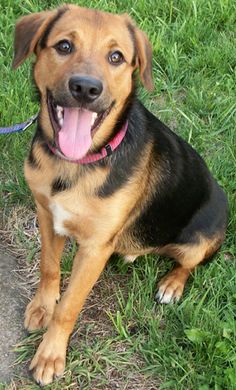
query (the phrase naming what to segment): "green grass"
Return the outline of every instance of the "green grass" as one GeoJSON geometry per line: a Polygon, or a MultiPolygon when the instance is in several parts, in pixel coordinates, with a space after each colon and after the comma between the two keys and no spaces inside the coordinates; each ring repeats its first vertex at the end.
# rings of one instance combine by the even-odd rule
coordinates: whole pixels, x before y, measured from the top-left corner
{"type": "MultiPolygon", "coordinates": [[[[154,304],[156,281],[172,266],[169,261],[151,256],[141,258],[132,266],[123,265],[121,261],[112,260],[103,276],[91,295],[72,338],[69,351],[65,379],[48,387],[48,389],[113,389],[118,383],[121,389],[194,389],[205,390],[236,389],[236,330],[235,326],[236,296],[235,258],[236,248],[236,103],[235,96],[236,74],[236,3],[232,0],[145,0],[82,1],[80,4],[114,12],[128,12],[149,35],[154,51],[155,92],[149,94],[140,88],[140,96],[148,108],[156,114],[196,148],[206,160],[211,170],[228,195],[230,206],[230,218],[226,241],[212,263],[196,270],[193,278],[188,284],[183,298],[179,304],[164,306],[154,304]]],[[[20,122],[37,112],[38,106],[32,99],[31,74],[29,62],[15,72],[11,72],[12,34],[15,21],[21,15],[57,5],[57,1],[46,1],[28,0],[24,2],[16,2],[12,0],[2,0],[0,6],[0,66],[1,70],[0,107],[0,126],[20,122]]],[[[0,201],[6,221],[14,208],[20,205],[33,208],[32,197],[25,183],[22,171],[23,161],[28,151],[33,132],[32,128],[23,135],[0,136],[1,153],[0,170],[0,201]]],[[[37,333],[22,341],[18,349],[21,364],[32,356],[40,338],[37,333]]],[[[39,388],[28,378],[19,377],[15,379],[16,388],[33,390],[39,388]]],[[[34,254],[34,241],[28,244],[23,232],[18,232],[18,241],[34,254]]],[[[71,266],[71,255],[66,254],[63,265],[63,276],[67,279],[71,266]]],[[[33,257],[29,254],[27,262],[33,261],[33,257]]]]}

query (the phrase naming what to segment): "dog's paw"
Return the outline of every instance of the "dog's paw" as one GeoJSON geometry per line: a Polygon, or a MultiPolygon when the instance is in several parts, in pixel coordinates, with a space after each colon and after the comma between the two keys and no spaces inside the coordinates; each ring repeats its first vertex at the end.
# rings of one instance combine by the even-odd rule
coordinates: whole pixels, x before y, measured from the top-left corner
{"type": "Polygon", "coordinates": [[[133,263],[138,256],[134,255],[125,255],[124,258],[124,262],[127,263],[133,263]]]}
{"type": "Polygon", "coordinates": [[[65,367],[67,340],[66,338],[62,336],[56,331],[52,331],[50,332],[46,332],[40,345],[30,365],[30,370],[33,370],[33,376],[35,380],[40,386],[44,386],[50,384],[53,380],[62,376],[65,368],[65,367]]]}
{"type": "Polygon", "coordinates": [[[183,281],[176,278],[176,275],[172,275],[170,274],[163,278],[160,282],[158,286],[159,287],[157,293],[155,297],[156,301],[162,304],[165,304],[177,302],[181,297],[183,293],[185,283],[183,283],[183,281]]]}
{"type": "Polygon", "coordinates": [[[54,310],[56,302],[56,297],[47,297],[46,295],[36,294],[32,301],[28,305],[25,312],[25,317],[24,326],[28,331],[32,331],[43,328],[47,327],[52,317],[54,310]]]}

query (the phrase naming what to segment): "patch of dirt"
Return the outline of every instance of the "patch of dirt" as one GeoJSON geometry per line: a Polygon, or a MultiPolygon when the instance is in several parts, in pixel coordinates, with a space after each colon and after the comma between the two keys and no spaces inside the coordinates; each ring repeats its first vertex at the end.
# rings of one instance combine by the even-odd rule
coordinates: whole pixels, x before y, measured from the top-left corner
{"type": "Polygon", "coordinates": [[[22,297],[22,290],[18,283],[17,270],[18,265],[16,258],[8,254],[6,250],[3,246],[0,246],[0,305],[1,309],[0,324],[0,383],[9,382],[15,373],[14,362],[16,358],[16,354],[14,352],[14,345],[24,336],[23,321],[23,317],[25,301],[22,297]]]}

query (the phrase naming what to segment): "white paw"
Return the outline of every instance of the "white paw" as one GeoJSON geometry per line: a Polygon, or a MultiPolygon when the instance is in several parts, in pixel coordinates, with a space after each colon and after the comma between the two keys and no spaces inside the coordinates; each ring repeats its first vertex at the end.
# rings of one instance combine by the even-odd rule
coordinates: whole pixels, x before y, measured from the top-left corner
{"type": "Polygon", "coordinates": [[[155,297],[158,302],[162,304],[165,304],[177,302],[181,298],[183,291],[184,287],[184,283],[176,278],[170,274],[171,275],[168,275],[160,281],[158,291],[155,297]]]}
{"type": "Polygon", "coordinates": [[[135,261],[135,259],[139,256],[133,255],[127,255],[125,256],[124,257],[124,261],[127,263],[131,263],[135,261]]]}
{"type": "Polygon", "coordinates": [[[161,286],[163,287],[160,287],[156,295],[156,299],[159,303],[163,304],[167,304],[177,302],[180,298],[182,294],[181,292],[180,294],[175,290],[170,290],[170,288],[169,288],[165,290],[165,286],[161,286]]]}

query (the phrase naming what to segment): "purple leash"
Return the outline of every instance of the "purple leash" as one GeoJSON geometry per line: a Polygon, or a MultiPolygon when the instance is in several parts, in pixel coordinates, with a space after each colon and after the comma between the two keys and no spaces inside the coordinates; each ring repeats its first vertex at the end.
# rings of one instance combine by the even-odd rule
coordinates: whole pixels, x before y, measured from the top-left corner
{"type": "Polygon", "coordinates": [[[38,114],[36,114],[30,118],[25,122],[8,127],[0,127],[0,134],[6,134],[18,132],[21,132],[25,130],[29,127],[37,120],[38,114]]]}

